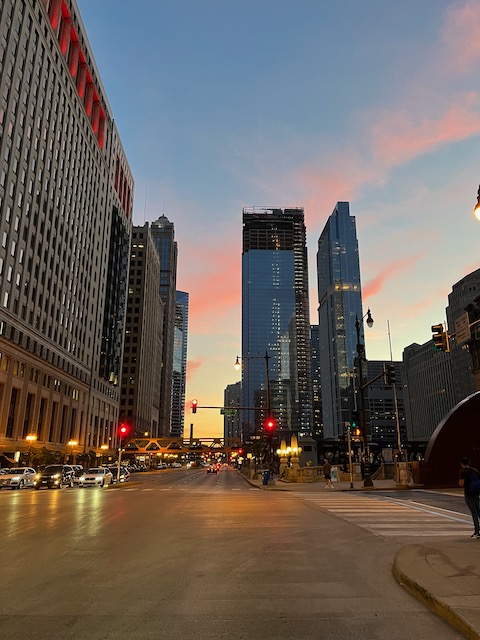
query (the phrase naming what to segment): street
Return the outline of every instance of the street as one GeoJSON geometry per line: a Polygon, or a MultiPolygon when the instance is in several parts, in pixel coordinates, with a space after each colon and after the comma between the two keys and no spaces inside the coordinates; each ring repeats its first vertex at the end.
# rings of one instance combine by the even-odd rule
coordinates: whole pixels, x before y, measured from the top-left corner
{"type": "Polygon", "coordinates": [[[435,535],[466,536],[471,528],[467,515],[445,516],[437,507],[429,508],[432,513],[403,504],[407,496],[369,495],[330,491],[264,491],[252,486],[235,470],[223,467],[218,474],[207,474],[205,469],[177,469],[132,475],[132,481],[120,487],[47,490],[0,491],[0,517],[2,536],[2,588],[0,594],[0,627],[3,636],[32,640],[78,638],[91,640],[128,639],[197,639],[326,640],[381,639],[449,640],[462,637],[402,589],[391,575],[392,558],[406,540],[410,541],[431,528],[435,535]]]}

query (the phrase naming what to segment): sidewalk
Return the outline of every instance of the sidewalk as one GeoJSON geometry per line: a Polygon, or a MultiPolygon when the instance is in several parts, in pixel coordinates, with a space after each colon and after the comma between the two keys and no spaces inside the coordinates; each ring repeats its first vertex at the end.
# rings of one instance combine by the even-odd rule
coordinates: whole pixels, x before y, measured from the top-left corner
{"type": "MultiPolygon", "coordinates": [[[[393,561],[392,571],[399,584],[470,640],[480,640],[480,540],[467,537],[433,544],[408,544],[398,551],[393,561]]],[[[329,492],[333,490],[324,489],[324,483],[287,483],[276,478],[274,484],[263,486],[261,478],[254,480],[244,478],[252,485],[267,491],[294,491],[329,492]]],[[[362,491],[389,490],[408,491],[411,487],[396,486],[394,480],[375,480],[373,488],[364,488],[362,482],[355,482],[352,490],[349,482],[336,482],[334,491],[362,491]]]]}

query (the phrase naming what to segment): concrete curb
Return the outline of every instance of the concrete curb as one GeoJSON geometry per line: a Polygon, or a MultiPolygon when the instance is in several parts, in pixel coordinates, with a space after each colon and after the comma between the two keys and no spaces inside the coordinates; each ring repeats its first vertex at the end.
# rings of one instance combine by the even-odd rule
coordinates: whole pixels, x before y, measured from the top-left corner
{"type": "MultiPolygon", "coordinates": [[[[410,594],[470,640],[480,640],[480,635],[465,618],[440,598],[434,595],[431,590],[421,585],[414,577],[409,576],[401,566],[413,562],[418,566],[418,553],[412,553],[413,545],[401,548],[395,555],[392,567],[392,573],[399,585],[406,589],[410,594]]],[[[430,570],[426,561],[422,563],[422,569],[423,575],[430,570]]],[[[438,582],[443,580],[436,573],[432,578],[438,582]]],[[[427,547],[424,547],[425,551],[429,551],[427,547]]]]}

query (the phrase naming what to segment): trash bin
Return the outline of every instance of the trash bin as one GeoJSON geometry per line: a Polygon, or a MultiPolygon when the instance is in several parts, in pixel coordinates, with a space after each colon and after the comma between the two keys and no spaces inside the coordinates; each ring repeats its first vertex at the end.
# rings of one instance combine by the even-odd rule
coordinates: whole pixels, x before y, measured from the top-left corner
{"type": "Polygon", "coordinates": [[[270,477],[270,471],[268,470],[264,470],[263,473],[263,477],[262,484],[264,485],[268,485],[270,477]]]}

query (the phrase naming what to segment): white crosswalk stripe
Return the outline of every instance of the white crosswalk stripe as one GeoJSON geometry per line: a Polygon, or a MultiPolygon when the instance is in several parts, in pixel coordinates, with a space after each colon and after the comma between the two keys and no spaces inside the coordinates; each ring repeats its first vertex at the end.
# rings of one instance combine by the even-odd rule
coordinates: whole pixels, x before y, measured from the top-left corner
{"type": "Polygon", "coordinates": [[[412,504],[399,499],[343,493],[328,494],[296,493],[295,497],[300,497],[307,502],[314,503],[323,509],[378,536],[385,537],[431,537],[435,536],[444,537],[466,536],[472,529],[471,519],[466,515],[427,505],[422,505],[418,503],[412,504]]]}

